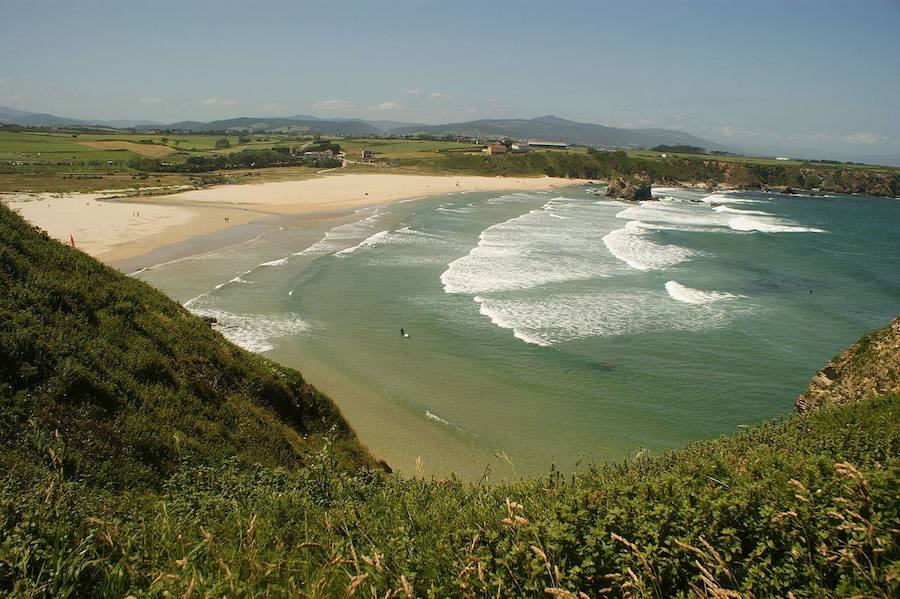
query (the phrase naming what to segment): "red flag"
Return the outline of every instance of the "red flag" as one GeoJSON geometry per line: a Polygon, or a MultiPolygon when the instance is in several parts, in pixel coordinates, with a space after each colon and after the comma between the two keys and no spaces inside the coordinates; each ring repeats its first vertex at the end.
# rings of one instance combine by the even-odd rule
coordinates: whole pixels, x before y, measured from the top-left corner
{"type": "Polygon", "coordinates": [[[75,248],[76,246],[76,244],[73,236],[70,233],[70,247],[75,248]]]}

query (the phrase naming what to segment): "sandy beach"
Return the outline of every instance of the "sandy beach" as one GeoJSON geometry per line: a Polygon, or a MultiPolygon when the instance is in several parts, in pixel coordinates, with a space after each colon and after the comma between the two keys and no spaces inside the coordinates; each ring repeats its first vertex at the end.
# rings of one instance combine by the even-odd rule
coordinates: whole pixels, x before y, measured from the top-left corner
{"type": "Polygon", "coordinates": [[[576,180],[549,177],[527,178],[460,176],[428,176],[381,174],[340,174],[336,173],[305,180],[211,187],[164,196],[121,198],[109,193],[71,194],[4,194],[0,199],[56,239],[67,242],[73,237],[78,248],[105,262],[115,262],[147,254],[159,248],[248,223],[269,215],[334,214],[368,206],[444,193],[499,190],[539,190],[580,183],[576,180]]]}

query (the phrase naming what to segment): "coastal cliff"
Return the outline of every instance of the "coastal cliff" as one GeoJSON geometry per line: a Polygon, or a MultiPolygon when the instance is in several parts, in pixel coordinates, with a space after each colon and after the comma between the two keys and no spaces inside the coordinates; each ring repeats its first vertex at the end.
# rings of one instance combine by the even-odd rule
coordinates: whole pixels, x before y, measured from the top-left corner
{"type": "MultiPolygon", "coordinates": [[[[566,173],[576,173],[587,178],[639,177],[646,182],[659,185],[673,185],[686,184],[713,188],[719,185],[743,190],[791,189],[796,192],[815,192],[900,197],[900,171],[892,168],[810,162],[795,164],[779,164],[751,159],[717,159],[709,157],[686,157],[672,156],[664,159],[629,155],[625,152],[610,152],[590,149],[580,170],[569,164],[566,173]]],[[[554,169],[544,169],[549,173],[554,169]]]]}
{"type": "Polygon", "coordinates": [[[834,358],[814,376],[807,390],[796,399],[795,410],[802,413],[824,406],[844,405],[877,396],[893,394],[900,394],[900,316],[887,326],[864,336],[852,346],[834,358]]]}
{"type": "Polygon", "coordinates": [[[717,171],[719,180],[729,186],[741,189],[766,189],[770,187],[783,187],[798,191],[816,191],[847,194],[861,194],[894,197],[900,196],[900,175],[894,173],[848,168],[834,168],[795,166],[779,166],[759,164],[740,164],[711,161],[705,163],[717,171]]]}

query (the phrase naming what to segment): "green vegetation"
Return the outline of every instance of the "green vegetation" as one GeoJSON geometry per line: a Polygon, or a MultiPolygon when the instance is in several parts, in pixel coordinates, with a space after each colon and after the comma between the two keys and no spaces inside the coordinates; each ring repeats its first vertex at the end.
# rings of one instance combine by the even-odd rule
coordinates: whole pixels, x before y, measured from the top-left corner
{"type": "Polygon", "coordinates": [[[492,485],[404,479],[376,470],[330,402],[305,383],[299,374],[232,346],[204,322],[154,290],[40,234],[4,207],[0,209],[0,594],[37,597],[206,596],[486,596],[769,597],[896,596],[900,590],[900,426],[900,398],[892,396],[816,411],[660,456],[595,467],[572,477],[555,472],[536,479],[492,485]]]}
{"type": "Polygon", "coordinates": [[[286,146],[277,146],[272,149],[247,149],[219,156],[192,156],[183,162],[171,162],[145,158],[135,158],[129,164],[133,169],[141,171],[187,173],[222,171],[237,169],[291,166],[305,166],[313,168],[333,168],[341,166],[341,161],[336,159],[307,157],[299,153],[293,154],[291,148],[286,146]]]}
{"type": "Polygon", "coordinates": [[[653,151],[660,152],[673,153],[696,154],[705,154],[706,152],[702,147],[687,145],[659,145],[650,149],[653,151]]]}
{"type": "Polygon", "coordinates": [[[245,166],[247,172],[239,172],[239,165],[223,160],[230,167],[217,173],[216,160],[230,154],[252,150],[268,150],[288,144],[297,152],[302,152],[306,141],[290,136],[268,135],[254,139],[247,137],[193,134],[133,134],[125,132],[76,132],[0,127],[0,191],[46,191],[50,192],[153,188],[190,185],[201,186],[223,181],[234,183],[306,176],[324,167],[313,162],[293,161],[290,165],[278,164],[279,173],[270,173],[260,169],[271,162],[264,159],[254,166],[245,166]],[[216,141],[227,138],[230,148],[215,149],[216,141]],[[185,166],[192,158],[194,163],[210,165],[190,168],[185,166]]]}
{"type": "Polygon", "coordinates": [[[773,187],[896,196],[900,195],[900,169],[819,161],[786,161],[716,153],[704,154],[702,148],[687,146],[659,146],[653,150],[601,151],[576,146],[563,150],[536,150],[526,154],[484,156],[480,146],[470,142],[441,139],[335,138],[270,133],[262,136],[209,134],[155,134],[112,131],[69,131],[0,127],[0,191],[54,191],[152,187],[192,184],[203,185],[203,181],[184,176],[191,173],[212,173],[234,182],[284,179],[286,173],[255,172],[252,179],[235,170],[310,168],[309,172],[338,166],[337,162],[305,161],[299,158],[303,152],[343,149],[351,162],[360,161],[363,148],[375,151],[374,164],[363,164],[351,167],[358,172],[387,172],[570,177],[602,179],[620,175],[633,175],[655,183],[719,184],[750,189],[773,187]]]}
{"type": "Polygon", "coordinates": [[[83,254],[44,237],[4,206],[0,211],[0,438],[4,462],[18,470],[42,463],[45,449],[57,429],[66,442],[65,474],[104,487],[136,489],[157,486],[185,462],[214,465],[236,457],[244,465],[294,466],[308,462],[327,434],[334,438],[345,465],[366,459],[347,426],[330,401],[304,382],[300,374],[233,346],[205,322],[143,283],[126,277],[83,254]]]}

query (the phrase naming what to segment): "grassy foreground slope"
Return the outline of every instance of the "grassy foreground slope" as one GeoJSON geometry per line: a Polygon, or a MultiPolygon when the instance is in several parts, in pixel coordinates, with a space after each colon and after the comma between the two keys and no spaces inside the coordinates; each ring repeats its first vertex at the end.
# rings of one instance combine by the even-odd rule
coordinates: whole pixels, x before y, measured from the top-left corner
{"type": "Polygon", "coordinates": [[[43,462],[57,430],[67,446],[63,468],[68,475],[119,488],[154,487],[185,463],[215,464],[236,456],[242,463],[287,466],[308,461],[326,433],[335,438],[345,463],[364,463],[368,459],[332,403],[304,381],[300,374],[233,346],[205,322],[149,286],[126,277],[79,252],[43,236],[6,207],[0,206],[0,449],[4,464],[19,470],[43,462]]]}
{"type": "MultiPolygon", "coordinates": [[[[597,467],[572,477],[555,473],[525,481],[495,485],[413,480],[359,468],[370,463],[329,402],[304,385],[299,375],[237,349],[166,297],[42,236],[5,209],[0,209],[0,413],[3,428],[0,458],[0,595],[45,597],[200,596],[508,597],[512,596],[749,597],[894,597],[900,590],[900,397],[889,395],[817,410],[660,456],[597,467]]],[[[895,326],[876,334],[866,360],[878,360],[900,348],[895,326]]]]}

